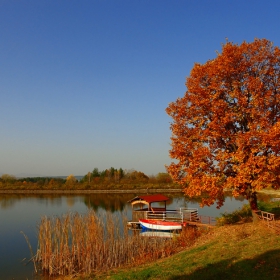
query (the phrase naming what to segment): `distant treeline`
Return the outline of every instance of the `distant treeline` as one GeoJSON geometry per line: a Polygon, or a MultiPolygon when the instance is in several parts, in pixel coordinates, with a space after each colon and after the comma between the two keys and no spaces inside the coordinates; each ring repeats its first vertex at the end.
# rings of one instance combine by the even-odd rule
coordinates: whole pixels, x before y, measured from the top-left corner
{"type": "Polygon", "coordinates": [[[5,189],[124,189],[133,188],[131,189],[140,188],[167,188],[173,185],[172,179],[168,173],[159,173],[156,175],[148,176],[142,172],[133,169],[129,170],[118,169],[112,167],[110,168],[99,172],[98,168],[94,168],[93,171],[86,174],[79,180],[72,174],[65,178],[57,177],[36,177],[16,178],[15,176],[8,174],[3,174],[0,179],[0,188],[5,189]]]}

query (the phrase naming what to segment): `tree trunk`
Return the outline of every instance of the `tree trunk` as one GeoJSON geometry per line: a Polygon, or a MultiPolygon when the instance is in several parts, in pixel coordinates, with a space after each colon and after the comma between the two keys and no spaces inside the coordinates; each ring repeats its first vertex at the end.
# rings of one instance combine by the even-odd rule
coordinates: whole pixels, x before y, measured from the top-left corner
{"type": "Polygon", "coordinates": [[[248,199],[250,204],[250,206],[252,210],[253,212],[253,210],[256,211],[258,210],[257,199],[257,197],[256,192],[252,192],[251,194],[250,192],[250,195],[248,199]]]}
{"type": "Polygon", "coordinates": [[[252,212],[253,222],[258,222],[259,220],[258,216],[256,212],[258,211],[257,199],[257,195],[256,192],[252,192],[248,198],[248,199],[250,206],[252,212]]]}

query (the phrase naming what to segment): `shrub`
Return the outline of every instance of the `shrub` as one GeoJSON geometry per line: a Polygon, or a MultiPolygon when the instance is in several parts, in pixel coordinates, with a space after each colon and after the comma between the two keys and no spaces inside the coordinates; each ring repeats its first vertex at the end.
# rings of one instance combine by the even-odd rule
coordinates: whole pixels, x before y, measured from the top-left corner
{"type": "Polygon", "coordinates": [[[244,222],[251,221],[252,217],[252,214],[250,206],[247,204],[246,204],[240,209],[234,211],[230,213],[224,213],[220,215],[223,216],[216,219],[217,223],[217,225],[221,226],[227,224],[233,224],[242,221],[244,222]]]}

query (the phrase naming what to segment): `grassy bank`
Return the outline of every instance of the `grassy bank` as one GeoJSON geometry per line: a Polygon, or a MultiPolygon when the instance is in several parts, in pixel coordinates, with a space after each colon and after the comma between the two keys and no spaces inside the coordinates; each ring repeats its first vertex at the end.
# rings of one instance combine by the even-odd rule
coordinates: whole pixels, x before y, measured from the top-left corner
{"type": "Polygon", "coordinates": [[[94,275],[83,279],[147,279],[167,279],[171,280],[180,279],[196,280],[217,279],[242,279],[246,280],[255,279],[280,279],[280,236],[260,222],[256,224],[252,223],[225,226],[216,228],[210,231],[205,235],[201,236],[191,248],[167,258],[165,258],[148,265],[143,265],[137,268],[124,269],[116,272],[112,271],[106,274],[94,275]]]}

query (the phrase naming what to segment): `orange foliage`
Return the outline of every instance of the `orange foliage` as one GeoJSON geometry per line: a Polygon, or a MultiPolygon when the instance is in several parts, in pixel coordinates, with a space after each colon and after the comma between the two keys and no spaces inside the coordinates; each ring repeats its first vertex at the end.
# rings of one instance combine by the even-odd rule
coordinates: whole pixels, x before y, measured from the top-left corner
{"type": "Polygon", "coordinates": [[[224,189],[230,189],[235,196],[241,195],[248,199],[253,210],[257,208],[256,191],[268,187],[278,189],[280,185],[280,50],[269,41],[265,39],[256,39],[251,43],[244,42],[240,45],[228,42],[222,46],[222,51],[214,60],[209,60],[204,64],[195,64],[186,82],[187,91],[184,96],[169,104],[166,112],[173,118],[170,157],[177,161],[172,163],[167,168],[174,181],[182,185],[186,194],[192,197],[203,194],[202,205],[211,205],[216,201],[219,207],[223,204],[224,196],[224,189]]]}

